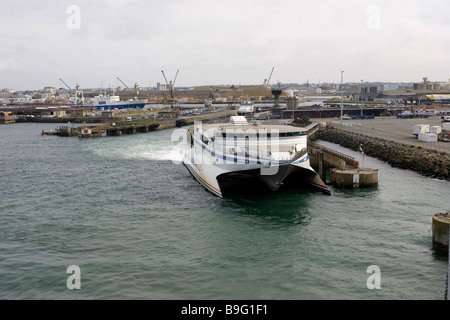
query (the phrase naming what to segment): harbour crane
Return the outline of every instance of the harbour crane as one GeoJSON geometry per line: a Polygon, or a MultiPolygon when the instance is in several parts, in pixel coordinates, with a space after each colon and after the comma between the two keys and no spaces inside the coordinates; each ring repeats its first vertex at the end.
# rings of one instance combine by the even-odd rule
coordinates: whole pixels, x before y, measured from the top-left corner
{"type": "Polygon", "coordinates": [[[138,88],[138,84],[136,83],[135,82],[134,87],[133,93],[135,94],[139,94],[138,88]]]}
{"type": "Polygon", "coordinates": [[[117,78],[127,89],[131,91],[131,90],[118,76],[117,78]]]}
{"type": "Polygon", "coordinates": [[[118,76],[117,78],[128,90],[133,92],[134,95],[139,94],[138,88],[138,84],[136,83],[134,84],[134,88],[132,91],[118,76]]]}
{"type": "Polygon", "coordinates": [[[72,93],[73,90],[61,79],[59,80],[68,88],[70,93],[72,93]]]}
{"type": "Polygon", "coordinates": [[[84,102],[84,95],[83,91],[80,91],[79,88],[80,87],[78,83],[77,85],[76,83],[75,92],[61,79],[60,80],[69,90],[69,91],[71,94],[74,93],[74,103],[76,104],[80,103],[83,104],[84,102]],[[79,96],[81,93],[81,98],[79,98],[79,96]]]}
{"type": "Polygon", "coordinates": [[[163,70],[161,71],[164,77],[166,85],[169,91],[171,100],[173,100],[174,99],[173,88],[175,84],[179,70],[180,69],[178,69],[175,76],[173,81],[171,81],[168,83],[167,79],[163,70]]]}
{"type": "Polygon", "coordinates": [[[270,75],[268,79],[265,79],[264,84],[262,85],[267,86],[268,86],[274,69],[274,66],[271,71],[270,75]]]}

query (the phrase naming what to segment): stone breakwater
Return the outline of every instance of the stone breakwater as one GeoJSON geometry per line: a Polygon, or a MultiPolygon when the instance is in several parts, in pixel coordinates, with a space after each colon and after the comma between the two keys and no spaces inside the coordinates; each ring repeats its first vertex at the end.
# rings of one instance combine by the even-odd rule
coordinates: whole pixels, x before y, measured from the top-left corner
{"type": "Polygon", "coordinates": [[[411,170],[419,173],[425,176],[450,181],[450,154],[423,148],[411,145],[407,145],[383,139],[365,136],[360,134],[352,133],[334,128],[327,128],[316,133],[315,138],[330,142],[335,143],[352,150],[358,151],[361,144],[365,154],[387,162],[394,167],[411,170]]]}

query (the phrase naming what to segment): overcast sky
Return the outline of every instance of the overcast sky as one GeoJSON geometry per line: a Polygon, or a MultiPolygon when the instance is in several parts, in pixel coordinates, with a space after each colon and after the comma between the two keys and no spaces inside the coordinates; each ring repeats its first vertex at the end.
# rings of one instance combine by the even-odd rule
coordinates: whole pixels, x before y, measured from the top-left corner
{"type": "Polygon", "coordinates": [[[210,84],[261,84],[275,67],[270,83],[340,82],[343,69],[345,82],[375,81],[396,82],[420,82],[425,75],[431,81],[448,81],[450,77],[450,2],[446,0],[399,0],[395,1],[379,0],[318,0],[314,1],[294,0],[91,0],[13,0],[0,0],[0,88],[27,89],[40,89],[46,86],[64,87],[60,77],[73,89],[78,82],[81,88],[120,86],[117,76],[131,88],[136,82],[141,86],[155,86],[157,82],[165,83],[162,69],[170,82],[180,69],[175,86],[194,86],[210,84]]]}

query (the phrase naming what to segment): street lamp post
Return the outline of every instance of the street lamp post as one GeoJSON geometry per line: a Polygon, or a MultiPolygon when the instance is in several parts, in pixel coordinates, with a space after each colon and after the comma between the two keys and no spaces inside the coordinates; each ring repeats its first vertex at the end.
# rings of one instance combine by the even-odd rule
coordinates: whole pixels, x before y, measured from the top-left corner
{"type": "Polygon", "coordinates": [[[363,107],[361,98],[362,96],[362,92],[363,80],[361,80],[360,93],[360,98],[359,98],[361,113],[361,117],[363,114],[363,107]]]}
{"type": "Polygon", "coordinates": [[[341,117],[340,115],[341,122],[342,124],[343,116],[343,75],[344,71],[341,71],[341,117]]]}

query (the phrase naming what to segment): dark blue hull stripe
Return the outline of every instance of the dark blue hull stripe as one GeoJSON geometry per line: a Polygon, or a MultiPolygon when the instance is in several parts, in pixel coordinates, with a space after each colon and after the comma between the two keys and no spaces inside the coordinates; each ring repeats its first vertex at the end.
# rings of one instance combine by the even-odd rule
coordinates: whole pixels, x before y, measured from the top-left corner
{"type": "MultiPolygon", "coordinates": [[[[219,154],[214,151],[212,151],[206,150],[206,146],[197,142],[196,143],[201,146],[203,150],[207,151],[211,156],[225,161],[226,162],[225,164],[237,163],[242,164],[249,164],[268,165],[272,165],[279,166],[286,165],[291,163],[291,160],[287,160],[275,161],[274,163],[266,161],[264,162],[257,160],[256,162],[255,160],[251,161],[248,159],[243,158],[239,159],[237,156],[233,157],[229,157],[225,155],[219,154]]],[[[306,159],[302,161],[301,162],[307,161],[306,160],[306,159]]]]}
{"type": "Polygon", "coordinates": [[[146,104],[147,103],[138,103],[134,104],[129,104],[111,105],[100,105],[94,106],[96,108],[101,109],[99,108],[109,109],[113,109],[117,108],[117,109],[136,108],[144,108],[146,104]]]}

